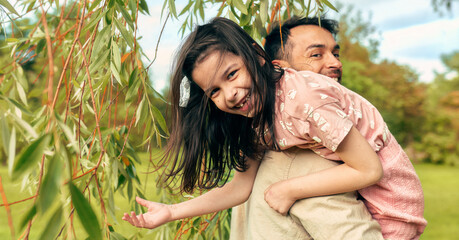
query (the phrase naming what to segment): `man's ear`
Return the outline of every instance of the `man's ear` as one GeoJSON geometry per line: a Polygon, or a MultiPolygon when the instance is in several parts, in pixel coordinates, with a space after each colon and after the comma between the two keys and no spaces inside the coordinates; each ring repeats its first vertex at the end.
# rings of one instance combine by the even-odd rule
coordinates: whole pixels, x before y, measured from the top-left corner
{"type": "Polygon", "coordinates": [[[273,60],[272,63],[273,65],[277,65],[281,67],[282,68],[289,68],[291,67],[289,63],[287,61],[283,60],[273,60]]]}

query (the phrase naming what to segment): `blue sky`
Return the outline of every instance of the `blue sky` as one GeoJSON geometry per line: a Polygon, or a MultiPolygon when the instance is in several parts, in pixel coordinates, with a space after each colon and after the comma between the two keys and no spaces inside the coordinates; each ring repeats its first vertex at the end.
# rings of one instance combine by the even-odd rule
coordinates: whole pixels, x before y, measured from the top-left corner
{"type": "Polygon", "coordinates": [[[400,64],[407,64],[420,74],[420,81],[429,82],[433,80],[435,75],[433,71],[442,72],[446,71],[440,59],[441,54],[450,53],[455,50],[459,52],[459,5],[457,1],[453,3],[453,8],[450,14],[446,12],[441,16],[432,9],[431,0],[402,0],[371,1],[363,0],[352,0],[345,3],[351,3],[357,8],[361,10],[364,16],[368,16],[371,12],[371,23],[381,35],[381,39],[379,49],[379,54],[380,58],[390,59],[400,64]]]}
{"type": "MultiPolygon", "coordinates": [[[[369,21],[375,28],[380,37],[379,55],[380,59],[389,59],[401,64],[405,64],[413,68],[420,76],[420,81],[428,82],[433,80],[435,71],[444,73],[445,69],[440,60],[440,54],[450,53],[454,50],[459,50],[459,4],[453,2],[453,12],[441,15],[433,11],[430,0],[392,0],[380,1],[358,0],[347,0],[345,4],[353,4],[356,10],[360,10],[364,19],[369,21]]],[[[158,56],[151,68],[152,80],[156,89],[160,90],[166,86],[174,54],[181,41],[181,37],[178,31],[181,22],[174,20],[169,20],[164,31],[158,50],[158,56]]],[[[156,45],[162,24],[166,18],[160,19],[162,0],[155,3],[148,1],[151,15],[140,17],[139,22],[139,35],[143,36],[140,42],[150,59],[154,58],[156,45]]],[[[181,10],[184,1],[177,1],[177,8],[181,10]]],[[[336,19],[340,16],[332,14],[327,15],[336,19]]],[[[208,13],[206,17],[213,17],[208,13]]],[[[329,1],[335,3],[337,1],[329,1]]]]}

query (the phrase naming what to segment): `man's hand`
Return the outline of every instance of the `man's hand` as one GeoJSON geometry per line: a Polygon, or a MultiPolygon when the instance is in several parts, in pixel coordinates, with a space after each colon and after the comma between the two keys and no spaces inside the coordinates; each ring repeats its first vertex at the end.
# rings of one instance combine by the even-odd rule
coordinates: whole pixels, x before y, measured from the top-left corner
{"type": "Polygon", "coordinates": [[[122,219],[128,222],[132,225],[141,228],[145,228],[152,229],[164,224],[168,222],[172,219],[172,215],[171,211],[170,206],[165,204],[148,201],[139,197],[136,197],[136,201],[141,205],[148,208],[148,212],[146,213],[137,215],[133,212],[129,215],[128,213],[124,213],[122,219]]]}
{"type": "Polygon", "coordinates": [[[264,198],[268,205],[276,211],[285,216],[288,212],[296,200],[290,196],[288,189],[288,182],[286,181],[281,181],[276,183],[275,183],[270,186],[265,190],[264,194],[264,198]]]}

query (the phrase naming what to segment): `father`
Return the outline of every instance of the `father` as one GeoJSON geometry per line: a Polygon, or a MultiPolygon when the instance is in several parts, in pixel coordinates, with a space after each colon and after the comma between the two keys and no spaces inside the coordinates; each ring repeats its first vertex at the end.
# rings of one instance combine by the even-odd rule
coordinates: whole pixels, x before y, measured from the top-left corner
{"type": "MultiPolygon", "coordinates": [[[[268,151],[260,165],[251,196],[247,202],[237,207],[233,208],[231,226],[231,239],[238,240],[251,239],[328,239],[383,239],[379,225],[371,216],[362,201],[358,200],[356,192],[304,199],[295,202],[287,216],[283,216],[270,208],[264,199],[264,191],[273,183],[297,176],[305,175],[335,166],[336,162],[327,160],[308,150],[295,148],[284,152],[268,151]]],[[[293,17],[282,24],[274,27],[266,38],[265,49],[275,64],[283,68],[288,67],[298,70],[307,70],[319,73],[335,79],[340,83],[342,72],[342,65],[339,59],[339,53],[340,49],[334,38],[337,32],[338,23],[333,20],[322,18],[303,18],[293,17]]]]}

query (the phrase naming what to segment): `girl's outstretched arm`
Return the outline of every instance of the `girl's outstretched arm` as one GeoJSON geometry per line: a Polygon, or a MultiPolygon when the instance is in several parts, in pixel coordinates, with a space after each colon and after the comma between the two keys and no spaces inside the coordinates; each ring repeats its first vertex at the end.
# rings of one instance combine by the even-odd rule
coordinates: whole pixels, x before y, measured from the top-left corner
{"type": "Polygon", "coordinates": [[[198,197],[181,203],[169,205],[165,204],[148,201],[137,197],[136,199],[139,204],[148,208],[148,212],[137,215],[132,211],[131,214],[125,213],[124,214],[122,219],[129,222],[131,225],[142,228],[155,228],[168,222],[189,217],[198,216],[227,209],[245,202],[251,194],[252,188],[258,168],[259,162],[252,160],[248,160],[248,169],[244,172],[235,172],[233,179],[222,187],[214,189],[198,197]]]}
{"type": "Polygon", "coordinates": [[[312,197],[336,194],[358,190],[374,184],[382,178],[383,174],[381,163],[378,156],[366,140],[354,126],[340,144],[335,152],[345,163],[340,165],[311,174],[278,182],[270,186],[265,192],[265,199],[272,208],[280,213],[285,215],[296,200],[312,197]]]}

